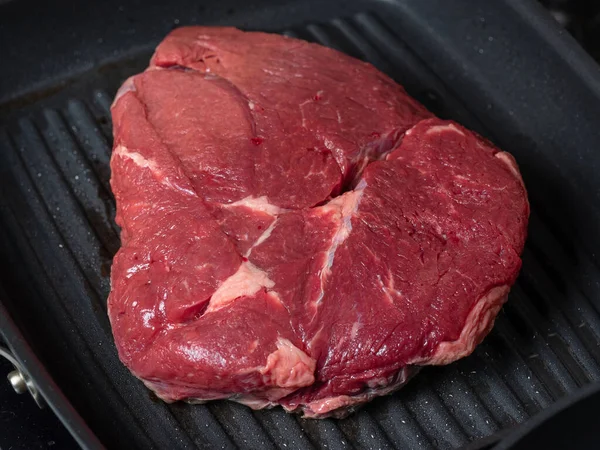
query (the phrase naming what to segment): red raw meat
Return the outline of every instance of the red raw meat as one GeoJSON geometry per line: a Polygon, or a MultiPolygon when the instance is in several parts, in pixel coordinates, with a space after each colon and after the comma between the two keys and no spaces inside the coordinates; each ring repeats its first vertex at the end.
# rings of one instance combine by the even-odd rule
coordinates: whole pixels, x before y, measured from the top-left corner
{"type": "Polygon", "coordinates": [[[117,201],[117,222],[122,228],[122,247],[114,258],[109,313],[120,357],[130,370],[165,401],[202,401],[227,398],[258,408],[276,405],[314,417],[341,416],[358,405],[401,387],[418,366],[449,363],[469,354],[491,329],[495,318],[519,272],[529,212],[526,192],[513,157],[454,122],[437,119],[389,78],[369,65],[325,47],[281,36],[222,28],[191,27],[174,30],[158,47],[148,70],[125,81],[113,104],[114,144],[111,185],[117,201]]]}

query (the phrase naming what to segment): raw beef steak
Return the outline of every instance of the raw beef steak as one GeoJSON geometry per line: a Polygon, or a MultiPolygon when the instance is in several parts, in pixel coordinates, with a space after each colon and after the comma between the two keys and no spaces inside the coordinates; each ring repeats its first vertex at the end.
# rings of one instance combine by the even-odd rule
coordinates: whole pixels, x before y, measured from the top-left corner
{"type": "Polygon", "coordinates": [[[122,229],[122,247],[114,258],[109,313],[120,357],[130,370],[165,401],[202,401],[227,398],[258,408],[276,405],[313,417],[340,416],[362,403],[400,387],[418,366],[449,363],[469,354],[489,331],[520,269],[529,210],[525,189],[513,158],[458,124],[436,118],[389,78],[367,64],[327,48],[286,37],[221,28],[190,27],[174,30],[158,47],[147,70],[125,81],[113,104],[114,136],[111,183],[118,205],[117,221],[122,229]]]}

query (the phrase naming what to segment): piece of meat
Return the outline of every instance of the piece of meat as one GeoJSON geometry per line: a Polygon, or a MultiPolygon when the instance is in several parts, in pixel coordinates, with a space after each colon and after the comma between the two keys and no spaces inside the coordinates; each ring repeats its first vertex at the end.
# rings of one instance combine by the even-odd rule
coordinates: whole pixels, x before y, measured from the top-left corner
{"type": "Polygon", "coordinates": [[[375,396],[387,394],[403,385],[421,365],[446,364],[469,354],[488,333],[520,269],[529,211],[526,192],[514,159],[474,133],[450,121],[437,119],[390,79],[370,66],[333,50],[286,37],[226,28],[189,27],[175,30],[158,46],[148,70],[125,81],[113,104],[114,144],[111,185],[117,202],[117,221],[122,229],[122,247],[114,258],[108,307],[115,340],[122,362],[164,401],[202,401],[227,398],[258,408],[279,405],[310,417],[342,416],[375,396]]]}

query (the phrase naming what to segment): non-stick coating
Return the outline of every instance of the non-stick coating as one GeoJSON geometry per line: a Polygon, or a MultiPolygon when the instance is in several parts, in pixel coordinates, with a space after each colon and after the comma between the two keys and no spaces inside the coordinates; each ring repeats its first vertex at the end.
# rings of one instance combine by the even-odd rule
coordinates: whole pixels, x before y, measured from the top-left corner
{"type": "Polygon", "coordinates": [[[380,1],[328,2],[324,7],[308,1],[284,8],[256,2],[256,7],[232,7],[227,0],[201,10],[182,0],[155,7],[138,2],[104,3],[94,14],[76,9],[61,17],[42,4],[31,17],[47,14],[25,30],[26,20],[16,14],[33,7],[25,0],[0,7],[0,40],[11,37],[1,90],[0,241],[3,256],[0,277],[8,292],[7,307],[56,381],[93,430],[108,447],[147,448],[453,448],[483,444],[488,437],[507,430],[581,386],[600,379],[600,284],[598,243],[600,183],[600,134],[596,120],[600,115],[600,78],[597,67],[535,5],[515,0],[476,3],[465,0],[380,1]],[[112,199],[108,183],[111,140],[109,105],[121,80],[145,67],[153,46],[172,26],[193,23],[226,23],[253,29],[287,30],[289,34],[329,45],[371,62],[395,78],[438,115],[455,119],[485,135],[517,158],[530,194],[532,217],[522,273],[493,331],[472,357],[446,367],[426,369],[398,394],[377,400],[347,420],[300,420],[277,409],[255,412],[236,404],[218,401],[207,406],[167,405],[157,400],[118,362],[105,312],[110,261],[119,244],[112,199]]]}

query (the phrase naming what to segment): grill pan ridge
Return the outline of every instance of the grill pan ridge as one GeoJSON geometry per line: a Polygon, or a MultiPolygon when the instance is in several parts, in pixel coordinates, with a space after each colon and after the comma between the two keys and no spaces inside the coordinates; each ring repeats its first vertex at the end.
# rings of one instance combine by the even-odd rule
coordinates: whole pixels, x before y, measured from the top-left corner
{"type": "MultiPolygon", "coordinates": [[[[118,246],[118,230],[114,222],[114,203],[108,183],[111,145],[110,102],[124,76],[143,70],[150,56],[148,50],[80,75],[55,94],[2,108],[0,187],[0,245],[5,254],[1,279],[11,297],[7,306],[70,401],[108,448],[164,448],[346,449],[405,448],[484,448],[490,441],[581,386],[600,380],[600,277],[597,259],[581,243],[590,227],[573,237],[578,224],[560,218],[560,209],[549,207],[550,199],[544,197],[544,179],[537,176],[550,166],[549,157],[536,162],[544,143],[532,142],[504,117],[510,137],[504,137],[479,109],[487,102],[494,108],[493,98],[486,99],[485,85],[474,86],[476,100],[467,102],[458,81],[446,77],[443,66],[461,55],[451,54],[438,58],[426,50],[425,44],[415,45],[415,29],[420,29],[427,7],[418,15],[406,4],[376,3],[371,11],[287,29],[286,34],[330,46],[372,63],[404,85],[409,92],[439,116],[455,119],[487,136],[518,158],[531,195],[532,214],[522,273],[490,336],[466,359],[445,367],[427,368],[397,394],[378,399],[345,420],[304,420],[278,409],[257,411],[224,400],[205,405],[165,404],[155,398],[140,382],[132,377],[117,358],[106,314],[110,261],[118,246]],[[414,25],[402,28],[409,19],[414,25]]],[[[589,206],[591,227],[598,217],[590,199],[583,198],[581,208],[589,206]]],[[[575,164],[545,171],[570,175],[575,164]]]]}

